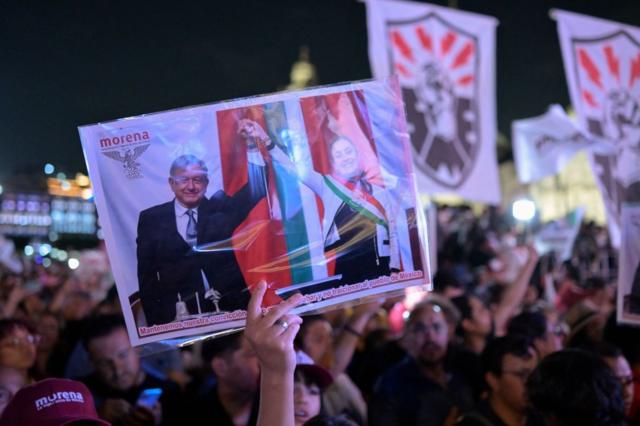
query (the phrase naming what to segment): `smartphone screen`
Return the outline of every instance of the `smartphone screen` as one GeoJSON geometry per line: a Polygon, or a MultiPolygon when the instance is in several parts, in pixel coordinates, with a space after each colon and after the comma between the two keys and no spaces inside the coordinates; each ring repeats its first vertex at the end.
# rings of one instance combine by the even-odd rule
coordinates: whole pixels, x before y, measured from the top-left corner
{"type": "Polygon", "coordinates": [[[158,388],[150,388],[142,391],[137,401],[136,405],[140,405],[149,408],[153,407],[159,399],[162,394],[162,389],[158,388]]]}

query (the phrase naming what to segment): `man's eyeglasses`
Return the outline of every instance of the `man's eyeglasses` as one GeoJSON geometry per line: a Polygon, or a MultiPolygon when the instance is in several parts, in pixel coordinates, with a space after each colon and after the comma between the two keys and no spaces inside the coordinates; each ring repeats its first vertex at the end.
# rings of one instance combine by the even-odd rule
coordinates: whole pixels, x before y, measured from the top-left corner
{"type": "Polygon", "coordinates": [[[194,185],[203,185],[207,183],[209,179],[205,176],[200,176],[189,178],[191,177],[181,176],[177,176],[175,177],[171,177],[172,181],[181,186],[183,186],[187,184],[191,181],[194,185]]]}
{"type": "Polygon", "coordinates": [[[408,331],[415,334],[424,335],[431,331],[435,333],[439,333],[443,329],[443,325],[439,323],[434,323],[430,325],[422,324],[414,324],[408,328],[408,331]]]}
{"type": "Polygon", "coordinates": [[[630,385],[636,382],[636,381],[633,376],[634,375],[628,375],[624,376],[617,376],[617,378],[620,382],[623,388],[630,385]]]}
{"type": "Polygon", "coordinates": [[[30,344],[37,345],[40,341],[41,337],[38,335],[28,335],[24,337],[12,337],[4,339],[0,343],[0,347],[18,347],[25,344],[30,344]]]}

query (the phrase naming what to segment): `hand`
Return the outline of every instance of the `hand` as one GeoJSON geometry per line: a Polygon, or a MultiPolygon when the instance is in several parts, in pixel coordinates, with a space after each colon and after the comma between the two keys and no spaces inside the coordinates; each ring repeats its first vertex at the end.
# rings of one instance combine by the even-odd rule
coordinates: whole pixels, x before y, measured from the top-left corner
{"type": "Polygon", "coordinates": [[[115,423],[127,416],[130,411],[132,406],[126,401],[122,399],[106,399],[98,409],[98,413],[100,417],[110,422],[111,423],[115,423]]]}
{"type": "Polygon", "coordinates": [[[302,301],[302,295],[297,294],[273,307],[267,312],[263,314],[261,306],[266,289],[266,283],[262,280],[256,287],[248,306],[245,334],[257,356],[263,372],[269,372],[285,374],[293,374],[296,363],[295,351],[293,345],[293,341],[303,320],[298,316],[287,313],[302,301]],[[286,323],[287,327],[282,326],[286,323]]]}
{"type": "Polygon", "coordinates": [[[250,144],[256,144],[263,147],[267,147],[270,143],[270,138],[261,126],[256,122],[252,120],[248,119],[241,119],[238,124],[238,134],[246,140],[250,144]]]}
{"type": "Polygon", "coordinates": [[[162,411],[160,403],[156,402],[152,407],[149,407],[138,405],[132,408],[126,417],[122,421],[123,425],[128,426],[158,426],[162,421],[162,411]]]}

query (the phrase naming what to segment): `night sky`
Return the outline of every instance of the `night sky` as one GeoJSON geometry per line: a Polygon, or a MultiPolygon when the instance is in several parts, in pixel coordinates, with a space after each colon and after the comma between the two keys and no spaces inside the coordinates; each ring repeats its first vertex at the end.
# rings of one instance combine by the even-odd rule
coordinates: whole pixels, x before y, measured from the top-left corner
{"type": "MultiPolygon", "coordinates": [[[[0,182],[15,173],[41,173],[44,162],[51,162],[60,170],[70,173],[86,170],[76,127],[80,125],[168,109],[277,91],[289,82],[289,73],[301,45],[309,46],[312,63],[317,67],[319,85],[371,78],[367,52],[365,5],[354,0],[171,1],[48,0],[42,1],[0,1],[0,182]]],[[[550,103],[569,104],[555,23],[548,16],[549,8],[556,7],[640,26],[640,2],[634,1],[457,0],[459,9],[495,16],[500,22],[497,35],[497,85],[499,130],[509,137],[511,120],[542,114],[550,103]]],[[[433,1],[438,4],[447,5],[447,1],[433,1]]]]}

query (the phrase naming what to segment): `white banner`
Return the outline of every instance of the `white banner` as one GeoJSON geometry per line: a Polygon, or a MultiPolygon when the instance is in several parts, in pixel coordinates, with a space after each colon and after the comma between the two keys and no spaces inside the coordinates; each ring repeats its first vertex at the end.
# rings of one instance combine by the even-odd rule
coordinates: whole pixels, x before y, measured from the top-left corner
{"type": "Polygon", "coordinates": [[[565,70],[573,107],[576,111],[580,127],[597,137],[610,142],[615,152],[609,155],[592,153],[592,165],[607,206],[612,241],[617,247],[619,233],[621,204],[626,201],[640,201],[640,28],[619,23],[563,11],[555,11],[565,70]]]}
{"type": "Polygon", "coordinates": [[[618,281],[618,321],[640,325],[640,214],[640,204],[622,204],[621,219],[622,226],[625,231],[622,235],[619,258],[618,281]]]}
{"type": "Polygon", "coordinates": [[[554,252],[555,256],[559,263],[570,259],[574,243],[583,219],[585,209],[581,206],[569,213],[563,218],[546,223],[534,236],[534,244],[537,251],[541,256],[550,252],[554,252]]]}
{"type": "Polygon", "coordinates": [[[512,137],[515,163],[519,181],[523,183],[534,182],[548,176],[556,174],[562,170],[565,166],[580,150],[592,148],[596,145],[595,141],[582,131],[577,125],[565,112],[560,105],[552,105],[544,115],[515,121],[512,124],[512,137]]]}
{"type": "Polygon", "coordinates": [[[494,18],[422,3],[382,0],[367,0],[367,7],[370,63],[374,77],[381,78],[394,74],[399,76],[408,119],[419,190],[428,194],[454,193],[466,199],[496,204],[500,201],[499,177],[496,155],[495,56],[495,28],[498,21],[494,18]]]}

